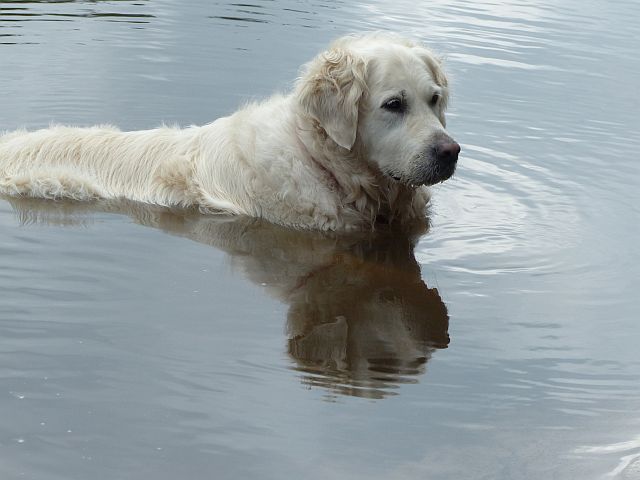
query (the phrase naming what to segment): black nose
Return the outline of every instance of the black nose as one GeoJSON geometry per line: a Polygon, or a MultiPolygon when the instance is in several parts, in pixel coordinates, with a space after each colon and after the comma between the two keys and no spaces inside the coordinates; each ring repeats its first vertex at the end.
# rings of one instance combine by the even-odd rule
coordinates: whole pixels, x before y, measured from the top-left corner
{"type": "Polygon", "coordinates": [[[436,153],[437,161],[445,163],[454,163],[457,161],[459,152],[460,152],[461,148],[459,144],[455,142],[449,143],[441,143],[436,146],[436,153]]]}

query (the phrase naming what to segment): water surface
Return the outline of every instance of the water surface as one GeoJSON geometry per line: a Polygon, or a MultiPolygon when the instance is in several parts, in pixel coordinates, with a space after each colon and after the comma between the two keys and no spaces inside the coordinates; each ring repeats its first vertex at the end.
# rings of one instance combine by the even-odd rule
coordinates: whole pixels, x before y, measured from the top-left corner
{"type": "Polygon", "coordinates": [[[435,188],[429,228],[404,233],[387,231],[344,237],[296,232],[245,219],[219,218],[128,203],[81,204],[0,198],[0,476],[4,479],[228,478],[449,479],[640,479],[640,360],[638,314],[640,169],[638,165],[640,5],[633,1],[521,1],[345,2],[311,1],[193,2],[126,0],[84,2],[0,1],[0,130],[44,127],[53,122],[80,125],[111,123],[127,129],[207,123],[248,101],[290,88],[299,68],[332,39],[346,32],[383,29],[419,38],[445,57],[453,89],[448,129],[464,147],[456,177],[435,188]]]}

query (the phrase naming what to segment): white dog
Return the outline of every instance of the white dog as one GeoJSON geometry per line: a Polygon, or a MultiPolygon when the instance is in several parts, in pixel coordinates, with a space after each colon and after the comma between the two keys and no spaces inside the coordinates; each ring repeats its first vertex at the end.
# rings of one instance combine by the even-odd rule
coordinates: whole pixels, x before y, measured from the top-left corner
{"type": "Polygon", "coordinates": [[[235,113],[204,126],[181,129],[164,127],[145,131],[122,132],[112,127],[75,128],[58,126],[32,132],[18,131],[0,136],[0,194],[72,199],[121,198],[168,206],[198,206],[202,211],[249,215],[289,226],[330,230],[350,230],[374,226],[377,221],[404,222],[423,217],[429,196],[425,186],[440,182],[453,175],[460,147],[446,132],[444,113],[448,96],[448,84],[438,59],[423,46],[392,35],[381,33],[342,37],[307,65],[293,92],[285,96],[277,95],[261,103],[249,105],[235,113]]]}

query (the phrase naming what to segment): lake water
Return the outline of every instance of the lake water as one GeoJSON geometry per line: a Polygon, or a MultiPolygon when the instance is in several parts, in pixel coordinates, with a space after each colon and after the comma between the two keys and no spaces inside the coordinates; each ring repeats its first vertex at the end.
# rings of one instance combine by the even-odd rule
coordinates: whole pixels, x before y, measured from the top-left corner
{"type": "Polygon", "coordinates": [[[437,1],[353,1],[301,0],[230,2],[152,0],[74,2],[0,1],[0,130],[43,127],[52,122],[84,125],[109,122],[126,129],[207,123],[247,101],[290,87],[300,65],[342,33],[378,29],[393,30],[422,40],[444,56],[453,87],[448,129],[464,147],[455,178],[435,188],[430,231],[410,238],[389,232],[345,238],[298,233],[246,220],[218,218],[133,204],[79,204],[0,198],[0,478],[5,479],[458,479],[640,479],[640,248],[640,168],[636,153],[640,148],[640,3],[634,0],[437,1]]]}

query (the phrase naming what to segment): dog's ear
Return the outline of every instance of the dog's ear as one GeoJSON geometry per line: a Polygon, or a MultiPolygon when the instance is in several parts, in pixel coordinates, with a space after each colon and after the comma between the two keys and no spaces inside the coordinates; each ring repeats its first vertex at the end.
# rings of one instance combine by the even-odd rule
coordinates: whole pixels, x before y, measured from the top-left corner
{"type": "Polygon", "coordinates": [[[355,142],[357,130],[359,102],[366,88],[365,81],[365,62],[349,51],[340,48],[336,48],[321,54],[308,64],[306,73],[299,79],[296,90],[296,95],[304,113],[316,120],[334,142],[340,146],[350,150],[355,142]]]}
{"type": "Polygon", "coordinates": [[[427,48],[420,45],[415,45],[414,48],[426,66],[436,84],[442,88],[442,97],[438,105],[438,116],[443,126],[446,126],[446,122],[444,114],[449,100],[449,82],[446,74],[443,68],[443,60],[437,56],[427,48]]]}

